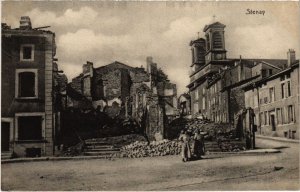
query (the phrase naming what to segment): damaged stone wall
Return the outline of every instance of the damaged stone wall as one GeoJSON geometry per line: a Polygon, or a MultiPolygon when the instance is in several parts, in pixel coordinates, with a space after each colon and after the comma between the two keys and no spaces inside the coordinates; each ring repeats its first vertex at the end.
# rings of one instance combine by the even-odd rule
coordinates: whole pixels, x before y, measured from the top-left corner
{"type": "MultiPolygon", "coordinates": [[[[167,77],[162,71],[161,73],[163,82],[158,81],[158,73],[157,64],[147,60],[147,71],[143,68],[134,68],[121,63],[117,62],[104,66],[92,70],[84,70],[87,72],[92,73],[91,84],[91,92],[93,107],[101,106],[102,111],[106,112],[109,116],[113,117],[117,116],[127,118],[134,118],[144,130],[145,134],[152,140],[154,139],[163,138],[166,119],[166,108],[170,116],[174,115],[177,104],[177,92],[176,85],[166,81],[167,77]]],[[[71,86],[76,90],[80,90],[82,94],[82,80],[84,73],[76,78],[74,78],[71,86]]]]}

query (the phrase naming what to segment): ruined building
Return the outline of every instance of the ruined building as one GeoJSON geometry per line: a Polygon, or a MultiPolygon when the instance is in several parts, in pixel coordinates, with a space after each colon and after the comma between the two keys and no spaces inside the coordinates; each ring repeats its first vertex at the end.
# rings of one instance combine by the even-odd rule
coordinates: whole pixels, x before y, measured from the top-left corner
{"type": "Polygon", "coordinates": [[[157,68],[157,64],[153,62],[151,57],[147,57],[147,69],[141,68],[135,68],[116,61],[110,64],[96,68],[95,69],[92,62],[88,62],[83,65],[83,72],[78,76],[72,79],[72,81],[68,86],[69,93],[72,93],[73,96],[69,97],[68,105],[77,108],[97,108],[109,115],[112,118],[118,117],[123,119],[132,118],[136,120],[140,125],[145,127],[145,132],[150,139],[154,139],[155,134],[161,135],[163,137],[165,129],[169,121],[176,117],[177,99],[176,85],[169,82],[166,75],[161,70],[157,68]]]}
{"type": "Polygon", "coordinates": [[[36,28],[32,28],[30,18],[28,17],[21,17],[20,24],[20,28],[12,29],[7,25],[2,23],[2,63],[1,68],[2,72],[1,111],[1,134],[2,144],[1,142],[2,151],[8,151],[18,156],[46,156],[53,155],[54,151],[54,138],[57,121],[57,109],[53,107],[54,97],[56,93],[53,88],[54,86],[55,77],[63,77],[58,74],[57,65],[54,57],[56,53],[55,34],[50,31],[43,30],[36,28]]]}
{"type": "Polygon", "coordinates": [[[190,83],[186,86],[189,88],[191,99],[191,110],[193,116],[201,116],[216,122],[221,122],[235,124],[236,120],[235,118],[238,113],[245,108],[244,90],[241,88],[257,80],[265,78],[274,74],[282,70],[287,63],[287,60],[281,59],[245,59],[241,57],[239,58],[227,58],[225,46],[225,37],[224,35],[226,26],[219,22],[215,22],[205,26],[203,30],[205,34],[205,38],[199,38],[196,40],[190,42],[192,53],[192,61],[190,75],[190,83]]]}

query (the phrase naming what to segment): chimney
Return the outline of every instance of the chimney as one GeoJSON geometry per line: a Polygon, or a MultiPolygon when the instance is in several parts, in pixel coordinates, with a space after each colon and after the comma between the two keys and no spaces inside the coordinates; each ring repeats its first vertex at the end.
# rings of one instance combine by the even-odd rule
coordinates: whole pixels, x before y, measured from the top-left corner
{"type": "Polygon", "coordinates": [[[85,64],[83,64],[83,72],[84,76],[90,75],[92,78],[93,74],[93,62],[87,61],[87,63],[85,64]]]}
{"type": "Polygon", "coordinates": [[[149,55],[146,59],[147,67],[147,73],[151,73],[151,65],[153,62],[153,58],[150,56],[149,55]]]}
{"type": "Polygon", "coordinates": [[[293,49],[289,49],[287,53],[287,67],[290,67],[296,60],[295,51],[293,49]]]}
{"type": "Polygon", "coordinates": [[[27,30],[32,29],[31,21],[29,16],[21,16],[20,23],[20,29],[27,30]]]}

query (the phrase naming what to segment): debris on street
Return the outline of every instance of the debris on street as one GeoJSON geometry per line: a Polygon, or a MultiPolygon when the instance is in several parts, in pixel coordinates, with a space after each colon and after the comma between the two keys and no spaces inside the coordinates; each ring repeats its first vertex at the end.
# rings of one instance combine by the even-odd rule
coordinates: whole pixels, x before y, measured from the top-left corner
{"type": "Polygon", "coordinates": [[[174,140],[173,141],[167,140],[164,140],[160,141],[152,141],[148,146],[148,142],[138,141],[132,143],[121,148],[121,150],[119,156],[122,157],[136,158],[145,157],[163,156],[170,155],[176,155],[180,154],[181,150],[181,145],[180,141],[174,140]]]}

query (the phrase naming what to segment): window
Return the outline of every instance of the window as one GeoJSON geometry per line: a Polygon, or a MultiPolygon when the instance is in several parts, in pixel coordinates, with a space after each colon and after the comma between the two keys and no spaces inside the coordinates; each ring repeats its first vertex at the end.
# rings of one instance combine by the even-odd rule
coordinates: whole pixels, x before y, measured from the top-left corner
{"type": "Polygon", "coordinates": [[[41,140],[42,138],[42,124],[43,120],[42,116],[19,116],[18,119],[18,139],[21,140],[41,140]]]}
{"type": "Polygon", "coordinates": [[[283,99],[285,95],[284,91],[285,87],[285,83],[282,83],[281,86],[281,93],[283,99]]]}
{"type": "Polygon", "coordinates": [[[194,48],[192,48],[192,63],[195,63],[195,57],[194,52],[194,48]]]}
{"type": "Polygon", "coordinates": [[[212,34],[213,44],[213,48],[222,49],[223,45],[222,41],[222,37],[220,33],[219,32],[215,32],[212,34]]]}
{"type": "Polygon", "coordinates": [[[289,79],[290,78],[290,74],[287,74],[286,77],[286,79],[289,79]]]}
{"type": "Polygon", "coordinates": [[[272,87],[269,89],[269,92],[270,102],[274,102],[275,98],[275,93],[274,89],[276,88],[272,87]]]}
{"type": "Polygon", "coordinates": [[[196,88],[195,93],[195,100],[198,100],[199,98],[198,90],[196,88]]]}
{"type": "Polygon", "coordinates": [[[207,39],[206,44],[206,49],[209,50],[210,50],[211,46],[210,48],[210,39],[209,34],[206,34],[206,41],[207,39]]]}
{"type": "Polygon", "coordinates": [[[263,125],[264,123],[264,113],[262,111],[260,114],[260,125],[263,125]]]}
{"type": "Polygon", "coordinates": [[[264,69],[262,69],[262,76],[263,78],[266,77],[266,70],[264,69]]]}
{"type": "Polygon", "coordinates": [[[194,103],[194,114],[198,113],[199,111],[198,107],[198,103],[194,103]]]}
{"type": "Polygon", "coordinates": [[[285,124],[286,122],[286,110],[284,106],[281,110],[282,124],[285,124]]]}
{"type": "Polygon", "coordinates": [[[291,88],[290,81],[288,81],[287,84],[287,90],[288,88],[287,93],[287,97],[290,97],[291,95],[291,88]]]}
{"type": "Polygon", "coordinates": [[[265,111],[264,114],[264,125],[267,125],[268,120],[267,122],[268,119],[267,116],[268,118],[267,111],[265,111]]]}
{"type": "Polygon", "coordinates": [[[34,61],[34,45],[30,44],[23,44],[22,46],[21,44],[20,53],[20,60],[23,61],[34,61]]]}
{"type": "Polygon", "coordinates": [[[269,69],[269,75],[271,76],[273,73],[272,69],[269,69]]]}
{"type": "Polygon", "coordinates": [[[294,114],[293,107],[294,106],[290,105],[288,107],[288,123],[290,123],[294,122],[294,114]]]}
{"type": "Polygon", "coordinates": [[[276,111],[277,120],[277,124],[282,124],[282,117],[281,108],[277,108],[276,111]]]}
{"type": "Polygon", "coordinates": [[[16,72],[16,77],[15,94],[16,98],[37,98],[38,89],[37,74],[37,69],[17,69],[16,72]]]}
{"type": "Polygon", "coordinates": [[[205,110],[206,108],[206,99],[207,98],[203,97],[202,102],[202,109],[205,110]]]}

